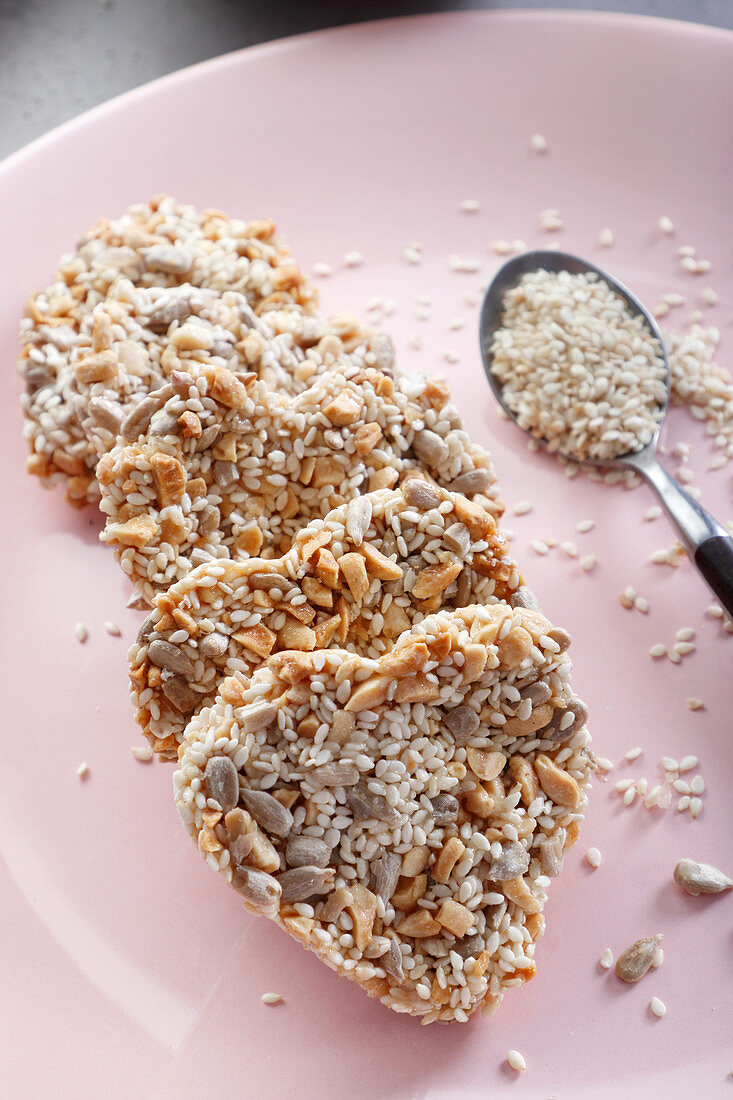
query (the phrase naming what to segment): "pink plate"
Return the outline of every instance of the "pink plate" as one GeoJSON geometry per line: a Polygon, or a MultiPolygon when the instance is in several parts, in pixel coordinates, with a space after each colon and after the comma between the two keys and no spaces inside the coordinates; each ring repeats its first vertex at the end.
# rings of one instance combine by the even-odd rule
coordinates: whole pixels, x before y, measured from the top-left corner
{"type": "MultiPolygon", "coordinates": [[[[651,553],[674,539],[666,519],[643,523],[652,495],[567,478],[552,460],[528,451],[518,431],[500,419],[480,369],[476,307],[465,302],[499,266],[491,241],[521,238],[534,248],[551,239],[537,227],[541,210],[556,206],[564,220],[561,246],[607,265],[651,304],[666,290],[686,294],[687,304],[668,318],[682,325],[706,284],[719,290],[720,306],[700,308],[731,339],[732,35],[669,22],[600,15],[471,13],[375,23],[257,47],[174,75],[89,113],[8,160],[0,170],[0,345],[6,365],[3,386],[4,781],[1,813],[1,1093],[13,1097],[250,1096],[523,1097],[729,1096],[733,1063],[733,896],[691,899],[671,881],[675,861],[688,854],[733,869],[730,811],[733,637],[704,612],[712,598],[688,562],[676,569],[648,564],[651,553]],[[550,899],[536,978],[489,1021],[427,1029],[372,1002],[266,923],[244,915],[237,897],[214,879],[179,826],[171,795],[171,766],[138,763],[129,750],[138,739],[127,699],[125,652],[140,617],[125,609],[126,585],[110,553],[97,543],[99,521],[91,510],[77,513],[25,475],[15,362],[17,321],[27,292],[46,283],[59,256],[90,223],[160,191],[246,217],[274,216],[305,267],[326,261],[335,274],[322,282],[325,307],[362,311],[375,295],[395,302],[382,324],[395,335],[403,367],[449,376],[472,435],[492,448],[508,502],[535,501],[531,515],[509,519],[519,558],[551,617],[574,633],[575,687],[590,702],[596,752],[617,762],[608,782],[596,782],[587,824],[550,899]],[[697,754],[707,785],[702,816],[624,807],[612,786],[621,777],[655,777],[659,757],[697,754]],[[631,988],[598,967],[599,956],[659,930],[665,933],[665,964],[631,988]],[[648,648],[686,626],[695,627],[697,650],[678,665],[650,660],[648,648]],[[528,547],[538,535],[573,541],[599,559],[590,574],[556,548],[539,558],[528,547]],[[709,277],[682,272],[674,250],[690,242],[713,266],[709,277]],[[649,599],[649,615],[622,610],[617,596],[629,583],[649,599]],[[452,253],[481,262],[475,275],[450,270],[452,253]],[[520,1077],[505,1064],[509,1048],[521,1050],[529,1068],[520,1077]],[[592,872],[582,857],[591,844],[604,853],[601,869],[592,872]],[[430,319],[417,319],[414,300],[424,294],[434,302],[430,319]],[[608,225],[616,235],[613,249],[598,248],[598,232],[608,225]],[[345,269],[341,259],[352,249],[364,254],[363,266],[345,269]],[[403,248],[419,242],[423,263],[406,263],[403,248]],[[534,132],[549,141],[545,156],[529,151],[534,132]],[[649,1013],[654,994],[668,1005],[662,1021],[649,1013]],[[678,229],[670,238],[656,229],[661,213],[678,229]],[[283,993],[284,1005],[264,1007],[265,991],[283,993]],[[631,765],[622,756],[637,743],[645,754],[631,765]],[[90,629],[84,646],[73,635],[78,620],[90,629]],[[480,200],[479,213],[458,211],[466,198],[480,200]],[[105,620],[118,621],[123,638],[106,634],[105,620]],[[584,517],[597,521],[590,533],[575,532],[584,517]],[[705,710],[687,710],[692,695],[705,700],[705,710]]],[[[724,520],[732,517],[730,472],[707,473],[711,444],[687,413],[674,410],[666,443],[692,442],[691,467],[708,506],[724,520]]]]}

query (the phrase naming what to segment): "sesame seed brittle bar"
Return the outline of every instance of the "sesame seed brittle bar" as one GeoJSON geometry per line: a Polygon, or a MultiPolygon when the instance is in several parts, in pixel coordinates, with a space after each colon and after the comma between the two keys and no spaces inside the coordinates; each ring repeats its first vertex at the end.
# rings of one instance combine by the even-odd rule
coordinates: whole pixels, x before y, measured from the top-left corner
{"type": "Polygon", "coordinates": [[[342,350],[371,349],[381,362],[392,362],[388,338],[365,330],[349,316],[327,319],[316,314],[316,294],[276,235],[274,221],[243,223],[214,210],[200,212],[162,196],[148,204],[133,207],[117,221],[102,220],[82,238],[75,252],[64,257],[50,287],[30,297],[21,329],[22,355],[18,366],[27,386],[22,402],[30,451],[27,468],[47,485],[64,482],[69,502],[80,506],[99,497],[94,472],[98,459],[109,449],[138,404],[160,388],[170,374],[177,348],[188,347],[217,365],[248,370],[255,359],[265,379],[291,393],[305,386],[321,361],[308,355],[323,341],[342,350]]]}
{"type": "Polygon", "coordinates": [[[125,572],[148,602],[196,565],[213,558],[274,557],[287,551],[303,525],[367,491],[394,486],[407,472],[416,469],[436,483],[473,497],[479,505],[499,515],[503,507],[488,453],[469,440],[445,384],[422,377],[396,379],[375,367],[363,367],[352,357],[340,356],[302,393],[291,397],[274,391],[253,374],[243,376],[183,354],[170,380],[170,395],[133,445],[119,444],[99,461],[97,476],[102,492],[101,508],[108,516],[102,540],[112,544],[125,572]]]}
{"type": "Polygon", "coordinates": [[[222,679],[235,671],[248,675],[274,652],[285,650],[311,651],[337,645],[374,659],[392,647],[402,632],[436,609],[513,599],[521,584],[521,576],[491,513],[468,498],[439,489],[414,475],[395,490],[381,490],[355,498],[305,527],[288,553],[277,559],[217,560],[201,565],[154,600],[154,607],[129,654],[132,696],[138,722],[155,750],[164,757],[175,757],[190,715],[211,704],[222,679]]]}
{"type": "Polygon", "coordinates": [[[424,1022],[467,1019],[478,1007],[493,1011],[506,989],[520,985],[535,974],[534,947],[545,926],[542,912],[550,879],[562,870],[563,852],[575,841],[585,805],[591,765],[584,713],[569,688],[570,661],[549,622],[535,611],[498,604],[437,612],[403,634],[392,650],[376,659],[340,650],[273,653],[251,677],[239,672],[223,679],[215,704],[193,718],[187,729],[174,782],[176,804],[184,824],[206,861],[240,894],[248,911],[270,918],[333,969],[394,1010],[420,1016],[424,1022]]]}

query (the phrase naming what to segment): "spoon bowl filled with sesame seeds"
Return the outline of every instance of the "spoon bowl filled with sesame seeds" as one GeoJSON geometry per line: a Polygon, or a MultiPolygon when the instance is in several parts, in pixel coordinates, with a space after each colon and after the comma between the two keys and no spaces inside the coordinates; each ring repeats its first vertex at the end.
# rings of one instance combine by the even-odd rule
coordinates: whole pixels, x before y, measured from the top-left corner
{"type": "Polygon", "coordinates": [[[663,338],[653,317],[634,294],[602,269],[576,256],[554,250],[536,250],[512,258],[501,267],[487,289],[480,316],[480,348],[488,384],[507,415],[551,452],[570,462],[636,471],[657,493],[688,554],[725,608],[733,613],[733,537],[662,466],[657,457],[657,447],[669,400],[670,374],[663,338]]]}

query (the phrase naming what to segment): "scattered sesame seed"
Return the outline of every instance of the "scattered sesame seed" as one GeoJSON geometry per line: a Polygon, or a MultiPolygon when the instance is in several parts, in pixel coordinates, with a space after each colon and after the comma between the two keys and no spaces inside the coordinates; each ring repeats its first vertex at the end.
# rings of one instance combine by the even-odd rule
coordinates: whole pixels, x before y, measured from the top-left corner
{"type": "Polygon", "coordinates": [[[153,751],[151,746],[142,746],[136,745],[131,747],[131,752],[134,758],[141,762],[150,762],[153,757],[153,751]]]}
{"type": "Polygon", "coordinates": [[[709,287],[705,287],[700,295],[700,298],[703,303],[710,306],[716,305],[719,301],[719,297],[715,290],[709,287]]]}
{"type": "Polygon", "coordinates": [[[431,310],[429,306],[422,305],[418,304],[415,308],[415,315],[417,319],[422,320],[426,320],[430,319],[431,315],[431,310]]]}
{"type": "Polygon", "coordinates": [[[694,474],[687,468],[683,467],[677,470],[676,476],[679,481],[688,484],[694,480],[694,474]]]}
{"type": "Polygon", "coordinates": [[[699,796],[703,794],[705,790],[705,782],[700,774],[694,776],[690,784],[690,791],[692,795],[699,796]]]}
{"type": "Polygon", "coordinates": [[[643,747],[637,746],[627,751],[625,755],[625,761],[631,762],[639,758],[643,753],[643,747]]]}
{"type": "Polygon", "coordinates": [[[627,791],[635,786],[635,781],[632,779],[623,779],[616,782],[615,786],[615,790],[620,793],[626,792],[627,791]]]}
{"type": "Polygon", "coordinates": [[[533,551],[539,555],[543,556],[549,553],[549,548],[543,540],[537,539],[530,542],[530,546],[533,551]]]}
{"type": "Polygon", "coordinates": [[[694,247],[689,245],[685,245],[677,248],[676,253],[678,257],[686,258],[690,258],[695,256],[696,251],[694,247]]]}
{"type": "Polygon", "coordinates": [[[701,814],[703,806],[701,797],[696,796],[691,799],[690,808],[690,813],[691,817],[696,818],[701,814]]]}
{"type": "Polygon", "coordinates": [[[576,530],[581,533],[586,533],[592,530],[595,526],[595,521],[588,519],[579,522],[576,527],[576,530]]]}
{"type": "Polygon", "coordinates": [[[541,211],[539,219],[540,228],[547,232],[553,232],[562,229],[564,224],[559,214],[559,211],[555,209],[549,209],[541,211]]]}
{"type": "Polygon", "coordinates": [[[669,661],[674,664],[680,664],[682,659],[681,655],[674,649],[669,649],[666,654],[669,661]]]}
{"type": "Polygon", "coordinates": [[[275,1005],[283,1002],[283,995],[276,993],[264,993],[261,999],[264,1004],[269,1005],[275,1005]]]}
{"type": "Polygon", "coordinates": [[[512,252],[512,247],[511,243],[505,240],[496,240],[491,243],[491,248],[493,252],[499,255],[506,255],[512,252]]]}
{"type": "Polygon", "coordinates": [[[691,800],[689,795],[683,795],[678,801],[676,809],[678,813],[686,811],[689,808],[691,800]]]}
{"type": "Polygon", "coordinates": [[[361,265],[363,262],[363,257],[361,253],[357,251],[351,251],[344,255],[343,263],[346,267],[355,267],[361,265]]]}
{"type": "Polygon", "coordinates": [[[85,761],[79,764],[76,770],[76,775],[81,779],[85,779],[89,773],[89,766],[85,761]]]}
{"type": "Polygon", "coordinates": [[[659,505],[655,505],[648,509],[644,516],[644,521],[652,521],[660,517],[662,513],[662,509],[659,505]]]}
{"type": "Polygon", "coordinates": [[[613,231],[609,228],[605,228],[600,231],[598,239],[598,244],[602,247],[611,247],[614,243],[614,236],[613,231]]]}
{"type": "Polygon", "coordinates": [[[466,304],[472,307],[476,307],[479,302],[479,296],[473,292],[468,292],[465,296],[464,301],[465,299],[466,304]]]}
{"type": "Polygon", "coordinates": [[[75,635],[78,642],[83,643],[87,640],[88,636],[88,631],[86,627],[82,622],[78,622],[74,629],[75,635]]]}
{"type": "Polygon", "coordinates": [[[459,362],[459,357],[457,353],[451,350],[447,350],[443,352],[443,359],[450,364],[454,364],[459,362]]]}
{"type": "Polygon", "coordinates": [[[590,572],[594,567],[597,560],[596,555],[592,554],[588,554],[580,558],[580,563],[581,569],[585,572],[590,572]]]}
{"type": "Polygon", "coordinates": [[[698,274],[698,264],[694,257],[689,255],[683,255],[680,261],[683,270],[693,274],[698,274]]]}
{"type": "Polygon", "coordinates": [[[666,1012],[666,1007],[663,1001],[655,996],[650,1000],[650,1010],[655,1017],[662,1018],[666,1012]]]}
{"type": "Polygon", "coordinates": [[[707,468],[710,471],[720,469],[726,465],[728,461],[728,456],[724,454],[725,455],[716,456],[709,464],[707,468]]]}
{"type": "Polygon", "coordinates": [[[657,969],[661,966],[664,960],[664,950],[660,945],[656,950],[652,963],[652,968],[657,969]]]}
{"type": "Polygon", "coordinates": [[[681,772],[686,772],[695,768],[699,762],[698,758],[694,755],[687,755],[680,761],[678,771],[681,772]]]}
{"type": "Polygon", "coordinates": [[[660,643],[652,645],[649,651],[649,655],[655,659],[666,657],[667,653],[666,646],[660,643]]]}
{"type": "Polygon", "coordinates": [[[415,350],[421,350],[422,346],[423,346],[421,337],[417,334],[412,334],[408,339],[408,345],[415,350]]]}
{"type": "Polygon", "coordinates": [[[635,608],[643,614],[647,614],[649,610],[649,605],[648,601],[645,597],[641,596],[637,596],[634,602],[635,608]]]}
{"type": "Polygon", "coordinates": [[[677,772],[679,769],[679,764],[677,760],[667,756],[661,758],[660,762],[663,768],[667,772],[677,772]]]}
{"type": "Polygon", "coordinates": [[[408,263],[414,265],[418,265],[422,263],[422,256],[419,248],[407,246],[402,250],[402,258],[408,263]]]}
{"type": "Polygon", "coordinates": [[[669,292],[662,295],[661,300],[668,304],[671,308],[679,307],[685,304],[686,300],[685,296],[675,292],[669,292]]]}
{"type": "Polygon", "coordinates": [[[543,540],[549,548],[555,548],[558,544],[558,540],[553,536],[546,536],[543,540]]]}
{"type": "Polygon", "coordinates": [[[674,780],[673,786],[674,790],[679,794],[684,795],[690,795],[690,789],[689,785],[686,780],[680,779],[674,780]]]}
{"type": "Polygon", "coordinates": [[[455,272],[464,273],[475,273],[479,271],[481,266],[480,262],[474,259],[466,258],[454,254],[449,257],[448,263],[451,270],[455,272]]]}
{"type": "Polygon", "coordinates": [[[515,504],[512,510],[514,515],[519,516],[527,514],[533,510],[533,504],[527,500],[523,500],[515,504]]]}
{"type": "Polygon", "coordinates": [[[667,316],[670,311],[670,307],[667,303],[660,301],[654,306],[653,311],[654,318],[661,319],[667,316]]]}
{"type": "Polygon", "coordinates": [[[600,850],[595,847],[590,847],[586,853],[586,861],[593,870],[600,868],[602,857],[600,850]]]}
{"type": "Polygon", "coordinates": [[[710,261],[704,259],[697,261],[695,273],[700,274],[708,273],[712,269],[712,265],[710,261]]]}
{"type": "Polygon", "coordinates": [[[547,140],[540,133],[535,133],[530,140],[531,148],[534,152],[541,153],[546,153],[548,146],[547,140]]]}
{"type": "Polygon", "coordinates": [[[626,790],[623,796],[623,802],[625,806],[630,806],[634,802],[636,795],[636,789],[633,785],[626,790]]]}
{"type": "Polygon", "coordinates": [[[453,331],[461,329],[466,326],[466,322],[465,318],[459,317],[455,317],[450,320],[447,325],[448,329],[453,331]]]}
{"type": "Polygon", "coordinates": [[[323,262],[316,262],[313,267],[313,272],[314,276],[325,278],[332,276],[332,270],[331,266],[323,262]]]}
{"type": "Polygon", "coordinates": [[[605,969],[610,969],[614,961],[612,952],[610,948],[606,948],[602,953],[599,960],[599,965],[605,969]]]}
{"type": "Polygon", "coordinates": [[[459,210],[464,213],[477,213],[480,209],[480,203],[475,199],[465,199],[460,203],[459,210]]]}
{"type": "Polygon", "coordinates": [[[685,656],[695,651],[695,645],[691,642],[680,641],[675,643],[674,650],[676,652],[681,656],[685,656]]]}
{"type": "Polygon", "coordinates": [[[561,549],[566,555],[571,558],[576,558],[578,555],[578,550],[575,544],[572,541],[562,542],[561,549]]]}
{"type": "Polygon", "coordinates": [[[631,596],[628,589],[618,595],[619,601],[624,608],[629,610],[634,607],[635,595],[631,596]]]}
{"type": "Polygon", "coordinates": [[[121,631],[118,625],[113,621],[107,621],[104,623],[104,627],[107,633],[112,636],[117,637],[121,636],[121,631]]]}
{"type": "Polygon", "coordinates": [[[662,215],[658,220],[658,227],[661,232],[665,234],[672,234],[674,231],[674,224],[668,216],[662,215]]]}
{"type": "Polygon", "coordinates": [[[521,253],[527,250],[527,246],[526,242],[520,239],[515,239],[512,243],[513,250],[518,253],[521,253]]]}
{"type": "Polygon", "coordinates": [[[596,762],[599,769],[603,771],[609,771],[613,769],[614,765],[612,761],[608,758],[602,757],[597,757],[596,762]]]}
{"type": "Polygon", "coordinates": [[[638,795],[642,797],[646,795],[648,788],[648,782],[646,778],[642,778],[636,782],[636,790],[638,795]]]}
{"type": "Polygon", "coordinates": [[[676,638],[681,641],[689,641],[693,639],[696,633],[694,629],[690,627],[679,628],[676,634],[676,638]]]}
{"type": "Polygon", "coordinates": [[[512,1069],[518,1072],[522,1072],[526,1070],[526,1061],[520,1052],[513,1050],[509,1050],[507,1057],[507,1062],[512,1069]]]}

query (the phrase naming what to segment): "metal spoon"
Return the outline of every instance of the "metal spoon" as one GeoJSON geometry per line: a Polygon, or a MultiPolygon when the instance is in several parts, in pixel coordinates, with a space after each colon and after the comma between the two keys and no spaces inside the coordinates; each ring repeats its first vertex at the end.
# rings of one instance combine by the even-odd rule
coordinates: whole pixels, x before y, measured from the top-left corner
{"type": "MultiPolygon", "coordinates": [[[[579,459],[571,453],[555,452],[571,461],[587,465],[636,470],[657,493],[662,505],[676,527],[685,550],[726,610],[733,618],[733,538],[705,509],[701,507],[659,463],[656,453],[662,422],[652,440],[640,450],[607,460],[579,459]]],[[[501,327],[504,296],[525,274],[539,270],[577,274],[593,272],[599,275],[625,302],[633,314],[641,316],[661,347],[665,365],[667,398],[664,410],[666,414],[670,388],[670,372],[663,341],[656,322],[633,294],[601,269],[577,257],[552,250],[537,250],[514,257],[502,266],[489,286],[482,306],[480,322],[480,346],[485,372],[492,390],[509,417],[514,420],[514,413],[504,404],[501,387],[491,370],[491,348],[495,332],[501,327]]]]}

